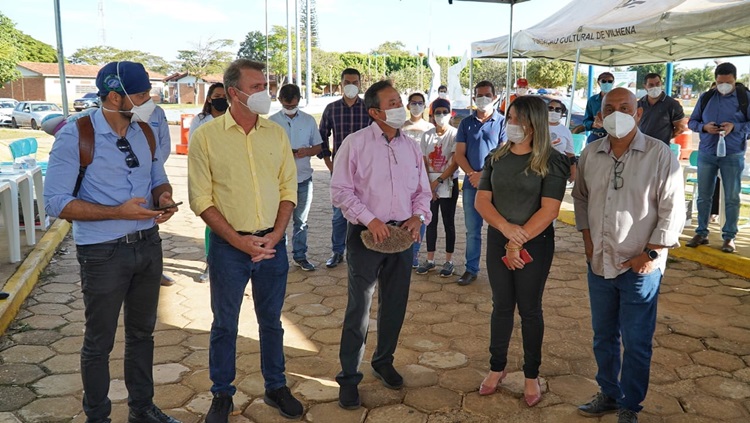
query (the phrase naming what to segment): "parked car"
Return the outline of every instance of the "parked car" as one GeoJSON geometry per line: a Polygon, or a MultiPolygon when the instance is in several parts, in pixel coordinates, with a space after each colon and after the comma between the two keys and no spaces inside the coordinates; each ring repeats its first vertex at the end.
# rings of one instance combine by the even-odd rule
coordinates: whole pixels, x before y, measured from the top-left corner
{"type": "Polygon", "coordinates": [[[12,121],[12,112],[15,108],[19,101],[11,98],[0,98],[0,126],[10,126],[12,121]]]}
{"type": "Polygon", "coordinates": [[[82,97],[74,101],[74,107],[75,111],[81,111],[87,109],[91,107],[100,107],[101,103],[100,98],[95,91],[91,93],[87,93],[82,97]]]}
{"type": "Polygon", "coordinates": [[[11,125],[14,129],[20,126],[29,126],[33,129],[39,129],[43,118],[50,114],[56,113],[60,113],[61,109],[54,103],[38,101],[26,101],[18,103],[18,104],[12,112],[11,125]]]}

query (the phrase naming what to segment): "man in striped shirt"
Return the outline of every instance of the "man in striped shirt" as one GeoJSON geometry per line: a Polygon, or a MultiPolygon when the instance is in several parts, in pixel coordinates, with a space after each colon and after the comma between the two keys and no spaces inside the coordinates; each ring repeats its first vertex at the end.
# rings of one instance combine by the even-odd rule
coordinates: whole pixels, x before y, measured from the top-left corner
{"type": "MultiPolygon", "coordinates": [[[[323,141],[322,150],[318,157],[323,159],[331,172],[333,171],[333,158],[345,138],[349,135],[368,126],[371,121],[362,99],[358,96],[361,86],[361,76],[359,70],[348,68],[341,73],[341,87],[343,94],[341,99],[331,103],[326,107],[321,118],[319,128],[323,141]],[[329,139],[333,133],[333,148],[331,151],[329,139]]],[[[326,262],[326,267],[333,268],[343,261],[347,226],[347,222],[339,208],[333,206],[332,229],[332,255],[326,262]]]]}

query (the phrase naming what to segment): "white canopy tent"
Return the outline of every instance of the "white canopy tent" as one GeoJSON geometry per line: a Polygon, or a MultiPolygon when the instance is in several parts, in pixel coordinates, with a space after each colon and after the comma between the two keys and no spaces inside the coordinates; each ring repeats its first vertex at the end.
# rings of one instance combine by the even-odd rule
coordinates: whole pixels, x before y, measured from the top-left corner
{"type": "Polygon", "coordinates": [[[573,0],[563,9],[533,27],[518,32],[511,37],[505,36],[472,43],[472,58],[506,58],[511,42],[514,57],[540,57],[569,61],[576,61],[576,54],[580,49],[580,62],[605,66],[617,66],[707,58],[750,55],[750,1],[743,0],[579,0],[573,0]]]}

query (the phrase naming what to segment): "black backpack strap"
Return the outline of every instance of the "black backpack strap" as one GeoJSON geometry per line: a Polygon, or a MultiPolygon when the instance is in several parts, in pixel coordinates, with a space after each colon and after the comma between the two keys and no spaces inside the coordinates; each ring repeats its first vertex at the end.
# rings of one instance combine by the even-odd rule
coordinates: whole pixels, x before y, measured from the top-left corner
{"type": "Polygon", "coordinates": [[[700,96],[699,100],[701,104],[700,105],[700,112],[701,120],[702,122],[702,117],[705,110],[707,106],[707,104],[717,91],[715,88],[709,90],[700,96]]]}
{"type": "Polygon", "coordinates": [[[155,159],[156,142],[153,130],[148,123],[139,121],[138,124],[141,128],[147,140],[151,153],[152,163],[155,159]]]}
{"type": "Polygon", "coordinates": [[[74,190],[72,196],[77,197],[79,191],[87,168],[93,160],[95,140],[94,135],[94,130],[90,116],[86,116],[75,121],[79,131],[79,171],[74,190]]]}
{"type": "Polygon", "coordinates": [[[749,121],[748,116],[748,107],[750,100],[750,93],[747,88],[741,83],[736,83],[736,88],[738,99],[739,106],[741,110],[745,119],[745,123],[749,121]]]}

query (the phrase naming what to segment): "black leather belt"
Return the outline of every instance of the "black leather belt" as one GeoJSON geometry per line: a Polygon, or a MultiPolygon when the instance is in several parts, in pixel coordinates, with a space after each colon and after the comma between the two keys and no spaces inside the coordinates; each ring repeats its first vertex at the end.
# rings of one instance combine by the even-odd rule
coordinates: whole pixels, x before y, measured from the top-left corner
{"type": "Polygon", "coordinates": [[[391,221],[386,222],[387,225],[401,226],[405,221],[389,220],[391,221]]]}
{"type": "Polygon", "coordinates": [[[262,237],[272,232],[274,228],[269,228],[255,232],[246,232],[238,231],[239,234],[244,236],[249,235],[260,237],[262,237]]]}
{"type": "Polygon", "coordinates": [[[154,226],[151,228],[131,233],[119,238],[109,241],[103,242],[100,244],[126,243],[127,244],[138,242],[145,239],[149,236],[157,232],[158,232],[158,226],[154,226]]]}

